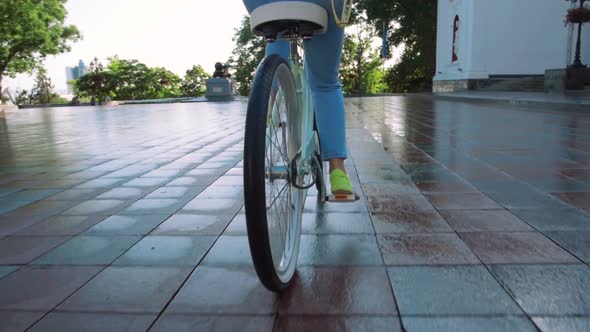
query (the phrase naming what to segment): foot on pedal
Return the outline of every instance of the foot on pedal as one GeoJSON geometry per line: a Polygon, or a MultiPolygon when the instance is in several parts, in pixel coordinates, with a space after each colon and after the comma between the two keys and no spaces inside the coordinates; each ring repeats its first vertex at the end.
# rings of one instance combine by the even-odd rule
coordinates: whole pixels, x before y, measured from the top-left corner
{"type": "Polygon", "coordinates": [[[330,173],[330,179],[332,195],[327,196],[327,202],[337,202],[342,203],[353,202],[361,198],[353,192],[349,177],[346,173],[338,169],[336,169],[330,173]]]}

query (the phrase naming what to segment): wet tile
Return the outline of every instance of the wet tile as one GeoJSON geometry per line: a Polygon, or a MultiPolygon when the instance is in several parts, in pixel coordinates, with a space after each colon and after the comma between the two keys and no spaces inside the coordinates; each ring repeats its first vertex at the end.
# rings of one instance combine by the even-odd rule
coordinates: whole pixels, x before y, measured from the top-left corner
{"type": "Polygon", "coordinates": [[[241,186],[244,184],[244,180],[243,176],[222,176],[211,185],[218,186],[241,186]]]}
{"type": "Polygon", "coordinates": [[[115,261],[112,265],[131,265],[154,266],[163,266],[167,265],[174,266],[196,266],[218,237],[212,236],[147,236],[133,246],[124,254],[115,261]]]}
{"type": "Polygon", "coordinates": [[[424,181],[416,183],[416,187],[423,193],[476,193],[479,191],[474,187],[469,184],[469,183],[461,181],[459,182],[433,182],[424,181]]]}
{"type": "Polygon", "coordinates": [[[347,203],[332,203],[328,202],[324,203],[318,201],[317,197],[307,197],[305,203],[304,212],[322,212],[327,213],[331,212],[350,213],[367,212],[367,207],[364,199],[359,200],[355,202],[347,203]]]}
{"type": "Polygon", "coordinates": [[[101,188],[108,189],[114,187],[124,181],[124,180],[116,178],[98,178],[100,179],[96,179],[90,180],[79,185],[74,188],[75,189],[96,189],[101,188]]]}
{"type": "Polygon", "coordinates": [[[401,195],[420,194],[420,192],[413,183],[406,184],[388,183],[368,183],[362,185],[363,190],[365,195],[370,196],[388,196],[401,195]]]}
{"type": "Polygon", "coordinates": [[[238,212],[238,211],[242,206],[243,204],[241,200],[229,199],[201,199],[197,197],[184,206],[181,211],[183,213],[190,213],[197,214],[195,213],[210,214],[223,214],[232,215],[238,212]]]}
{"type": "Polygon", "coordinates": [[[43,267],[25,266],[14,273],[0,280],[0,309],[5,310],[9,310],[46,311],[50,310],[69,296],[101,270],[103,268],[94,266],[62,267],[43,267]]]}
{"type": "Polygon", "coordinates": [[[304,213],[302,220],[302,233],[307,234],[374,234],[374,232],[369,215],[365,213],[304,213]]]}
{"type": "Polygon", "coordinates": [[[374,235],[302,235],[301,238],[300,250],[298,264],[303,265],[326,266],[356,266],[379,265],[383,264],[376,239],[374,235]]]}
{"type": "Polygon", "coordinates": [[[3,265],[5,266],[0,266],[0,279],[1,279],[17,270],[20,266],[16,265],[12,266],[3,265]]]}
{"type": "Polygon", "coordinates": [[[529,190],[513,190],[498,192],[485,192],[488,196],[503,206],[509,209],[520,208],[566,208],[567,206],[557,199],[546,193],[531,189],[529,190]]]}
{"type": "Polygon", "coordinates": [[[441,265],[464,264],[480,264],[479,260],[461,239],[454,233],[447,234],[412,234],[390,235],[379,235],[378,240],[383,257],[386,265],[441,265]]]}
{"type": "Polygon", "coordinates": [[[208,168],[209,169],[196,168],[186,173],[185,176],[198,177],[202,177],[210,179],[212,178],[216,178],[224,174],[226,170],[222,169],[208,168]]]}
{"type": "Polygon", "coordinates": [[[407,215],[413,212],[435,212],[435,210],[431,204],[421,195],[397,195],[399,196],[376,197],[368,197],[368,201],[369,207],[372,213],[390,213],[400,211],[407,215]]]}
{"type": "Polygon", "coordinates": [[[107,218],[85,232],[84,235],[112,235],[116,236],[127,235],[144,235],[148,234],[156,227],[169,217],[169,215],[115,215],[107,218]]]}
{"type": "Polygon", "coordinates": [[[492,271],[527,314],[534,316],[575,315],[588,315],[590,311],[590,267],[582,265],[499,265],[492,267],[492,271]]]}
{"type": "Polygon", "coordinates": [[[10,199],[0,199],[0,214],[3,214],[8,212],[13,211],[19,208],[27,205],[31,203],[32,202],[26,201],[14,201],[10,199]]]}
{"type": "Polygon", "coordinates": [[[25,206],[21,207],[6,214],[6,216],[22,216],[20,217],[39,216],[48,217],[57,214],[66,210],[76,204],[71,202],[65,201],[54,201],[42,200],[34,203],[29,204],[25,206]]]}
{"type": "Polygon", "coordinates": [[[131,203],[133,201],[119,200],[89,200],[79,204],[75,206],[70,209],[63,212],[64,215],[111,215],[116,213],[123,208],[131,203]]]}
{"type": "Polygon", "coordinates": [[[376,233],[431,233],[452,232],[452,230],[436,210],[428,211],[418,210],[399,208],[393,209],[395,210],[380,212],[371,216],[376,233]]]}
{"type": "Polygon", "coordinates": [[[246,223],[245,214],[241,213],[235,216],[225,230],[223,234],[224,235],[247,235],[247,228],[246,223]]]}
{"type": "Polygon", "coordinates": [[[239,199],[243,199],[244,191],[243,186],[237,186],[217,185],[213,184],[205,190],[199,194],[198,198],[222,198],[239,199]]]}
{"type": "Polygon", "coordinates": [[[314,315],[331,314],[339,314],[343,315],[360,314],[396,315],[397,313],[395,301],[388,282],[388,278],[385,269],[380,267],[372,268],[336,268],[302,267],[297,270],[294,282],[282,297],[279,309],[279,314],[310,314],[314,315]]]}
{"type": "Polygon", "coordinates": [[[377,317],[347,316],[336,316],[332,315],[326,316],[279,316],[276,331],[381,331],[402,332],[401,324],[398,317],[385,316],[377,317]]]}
{"type": "Polygon", "coordinates": [[[125,314],[97,313],[79,313],[57,312],[52,312],[36,324],[30,331],[34,332],[47,331],[80,331],[95,332],[108,331],[112,332],[135,331],[146,331],[150,325],[156,318],[156,314],[139,315],[125,314]]]}
{"type": "Polygon", "coordinates": [[[474,210],[497,209],[502,209],[502,207],[486,196],[480,193],[446,193],[444,194],[430,194],[426,195],[432,204],[439,210],[474,210]]]}
{"type": "Polygon", "coordinates": [[[485,264],[540,263],[580,263],[577,259],[556,245],[541,234],[536,232],[516,232],[512,233],[504,232],[485,232],[483,233],[461,233],[462,238],[485,264]]]}
{"type": "MultiPolygon", "coordinates": [[[[561,178],[559,179],[553,179],[533,180],[529,181],[532,185],[541,190],[548,192],[556,193],[561,192],[590,192],[590,184],[585,183],[575,180],[567,178],[561,178]]],[[[585,193],[588,195],[589,193],[585,193]]]]}
{"type": "Polygon", "coordinates": [[[174,214],[151,233],[155,235],[220,235],[230,222],[232,216],[226,215],[209,215],[187,214],[174,214]]]}
{"type": "Polygon", "coordinates": [[[143,215],[160,214],[158,215],[172,214],[181,208],[187,202],[180,199],[141,199],[125,208],[118,213],[125,215],[129,214],[132,215],[143,215]]]}
{"type": "MultiPolygon", "coordinates": [[[[214,266],[229,266],[252,267],[253,265],[247,236],[220,236],[202,262],[201,265],[214,266]]],[[[300,258],[299,262],[301,262],[301,252],[300,254],[300,258]]]]}
{"type": "Polygon", "coordinates": [[[188,176],[183,176],[185,177],[180,177],[173,180],[166,185],[169,186],[179,186],[183,187],[200,186],[208,186],[215,181],[218,177],[200,176],[196,177],[188,176]]]}
{"type": "Polygon", "coordinates": [[[121,255],[137,242],[141,238],[136,236],[115,236],[111,237],[87,236],[79,236],[72,239],[53,250],[35,260],[32,264],[51,265],[108,265],[121,255]]]}
{"type": "Polygon", "coordinates": [[[141,198],[147,194],[150,191],[145,189],[140,188],[128,187],[118,187],[109,190],[102,194],[96,197],[96,199],[116,199],[131,200],[135,200],[141,198]]]}
{"type": "Polygon", "coordinates": [[[590,230],[590,215],[574,208],[558,209],[542,209],[518,209],[512,210],[513,213],[530,225],[540,231],[590,230]]]}
{"type": "Polygon", "coordinates": [[[147,199],[191,199],[193,198],[203,191],[207,187],[178,187],[164,186],[154,191],[145,197],[147,199]]]}
{"type": "Polygon", "coordinates": [[[590,213],[590,192],[573,192],[569,193],[560,193],[552,194],[563,201],[587,212],[590,213]]]}
{"type": "Polygon", "coordinates": [[[159,332],[171,331],[182,332],[202,331],[223,332],[228,331],[255,332],[272,332],[275,319],[273,316],[230,316],[226,315],[220,316],[214,316],[169,314],[163,314],[158,320],[150,331],[159,332]]]}
{"type": "Polygon", "coordinates": [[[24,229],[41,221],[47,218],[44,216],[5,216],[0,216],[0,237],[3,236],[10,235],[20,230],[24,229]]]}
{"type": "Polygon", "coordinates": [[[553,232],[546,232],[543,234],[571,253],[588,264],[590,264],[590,231],[557,231],[553,232]]]}
{"type": "Polygon", "coordinates": [[[24,331],[30,326],[43,316],[46,313],[43,311],[30,312],[18,311],[0,311],[0,331],[7,332],[11,332],[24,331]]]}
{"type": "Polygon", "coordinates": [[[408,332],[415,331],[438,331],[443,332],[466,331],[479,331],[486,332],[503,331],[526,332],[532,332],[537,331],[534,324],[525,316],[517,316],[513,317],[402,317],[404,326],[408,332]]]}
{"type": "Polygon", "coordinates": [[[45,200],[50,200],[62,201],[60,200],[69,201],[83,201],[87,200],[92,199],[99,195],[105,191],[105,189],[100,188],[98,189],[69,189],[61,192],[55,195],[49,197],[45,200]]]}
{"type": "Polygon", "coordinates": [[[590,330],[590,317],[533,317],[533,320],[542,332],[559,332],[582,331],[586,331],[590,330]]]}
{"type": "Polygon", "coordinates": [[[533,231],[533,229],[524,222],[506,210],[447,210],[445,211],[440,211],[442,216],[455,231],[460,232],[471,232],[516,231],[533,231]]]}
{"type": "Polygon", "coordinates": [[[278,296],[265,289],[258,279],[253,268],[228,268],[199,266],[190,277],[169,305],[166,313],[205,314],[273,314],[276,310],[278,296]]]}
{"type": "MultiPolygon", "coordinates": [[[[224,174],[228,175],[237,176],[242,176],[243,174],[243,168],[241,167],[231,168],[227,173],[224,174]]],[[[590,179],[590,176],[589,177],[590,179]]]]}
{"type": "Polygon", "coordinates": [[[69,239],[69,237],[55,237],[45,236],[41,237],[17,236],[10,236],[0,240],[0,264],[9,265],[26,264],[38,257],[48,252],[69,239]]]}
{"type": "Polygon", "coordinates": [[[121,185],[128,187],[138,187],[143,188],[158,187],[163,185],[169,182],[171,180],[167,178],[136,178],[132,180],[124,183],[121,185]]]}
{"type": "Polygon", "coordinates": [[[479,315],[522,314],[521,310],[489,272],[482,266],[453,266],[451,267],[393,267],[388,270],[393,288],[402,317],[408,315],[479,315]]]}
{"type": "Polygon", "coordinates": [[[152,170],[154,168],[148,165],[139,165],[135,164],[137,165],[132,165],[118,170],[104,175],[100,178],[118,178],[135,177],[140,176],[152,170]]]}
{"type": "Polygon", "coordinates": [[[25,190],[14,193],[4,197],[17,201],[37,201],[48,197],[56,194],[64,190],[59,189],[54,189],[42,190],[36,189],[38,190],[25,190]]]}
{"type": "Polygon", "coordinates": [[[182,170],[175,170],[169,169],[171,170],[156,169],[142,175],[141,177],[144,178],[174,178],[180,176],[186,172],[182,170]]]}
{"type": "Polygon", "coordinates": [[[93,226],[102,220],[105,216],[55,216],[14,233],[14,235],[25,236],[75,236],[93,226]]]}
{"type": "Polygon", "coordinates": [[[108,267],[85,285],[58,307],[60,311],[106,312],[119,313],[159,313],[181,285],[190,272],[191,268],[155,267],[108,267]]]}

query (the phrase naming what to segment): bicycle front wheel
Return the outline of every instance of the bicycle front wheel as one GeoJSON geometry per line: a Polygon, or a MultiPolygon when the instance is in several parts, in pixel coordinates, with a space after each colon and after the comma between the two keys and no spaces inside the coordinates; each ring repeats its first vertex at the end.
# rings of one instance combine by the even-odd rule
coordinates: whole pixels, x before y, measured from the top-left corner
{"type": "Polygon", "coordinates": [[[278,55],[272,55],[263,60],[254,79],[247,112],[244,154],[244,188],[246,219],[249,243],[253,261],[257,274],[265,287],[272,291],[279,292],[287,288],[293,278],[297,262],[301,231],[301,220],[306,191],[295,188],[292,184],[296,176],[293,162],[301,145],[302,125],[295,82],[287,62],[278,55]]]}

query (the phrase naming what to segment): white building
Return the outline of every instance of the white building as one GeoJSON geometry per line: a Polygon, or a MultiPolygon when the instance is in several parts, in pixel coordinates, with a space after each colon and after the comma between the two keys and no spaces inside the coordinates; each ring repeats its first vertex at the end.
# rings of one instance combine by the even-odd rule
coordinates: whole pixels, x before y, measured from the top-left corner
{"type": "MultiPolygon", "coordinates": [[[[570,7],[579,5],[567,0],[438,0],[437,54],[436,75],[434,79],[434,92],[475,89],[494,79],[543,76],[546,69],[564,68],[573,61],[577,31],[572,25],[565,26],[564,22],[567,11],[570,7]]],[[[582,62],[590,65],[590,24],[585,24],[582,35],[582,62]]]]}

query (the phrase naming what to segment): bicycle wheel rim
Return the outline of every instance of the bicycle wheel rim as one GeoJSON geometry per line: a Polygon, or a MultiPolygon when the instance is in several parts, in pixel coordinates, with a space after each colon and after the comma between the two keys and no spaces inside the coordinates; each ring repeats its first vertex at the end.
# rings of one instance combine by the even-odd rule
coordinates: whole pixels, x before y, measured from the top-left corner
{"type": "Polygon", "coordinates": [[[293,187],[291,183],[295,175],[291,167],[291,162],[294,158],[301,143],[301,122],[299,117],[300,113],[297,107],[295,86],[292,79],[290,70],[286,64],[282,64],[277,67],[272,81],[268,104],[265,153],[265,187],[266,219],[271,254],[274,267],[278,277],[282,283],[288,283],[292,278],[296,267],[301,229],[301,215],[304,197],[304,192],[293,187]]]}

